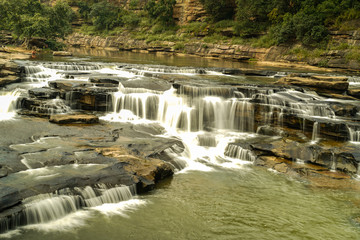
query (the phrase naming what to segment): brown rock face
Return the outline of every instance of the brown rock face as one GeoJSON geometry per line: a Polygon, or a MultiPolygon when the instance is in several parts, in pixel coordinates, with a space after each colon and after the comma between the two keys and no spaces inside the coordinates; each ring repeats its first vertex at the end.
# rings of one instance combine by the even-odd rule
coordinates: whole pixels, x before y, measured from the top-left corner
{"type": "Polygon", "coordinates": [[[177,23],[181,25],[194,21],[200,21],[206,17],[207,15],[205,10],[199,0],[177,0],[176,5],[175,3],[173,17],[177,23]]]}

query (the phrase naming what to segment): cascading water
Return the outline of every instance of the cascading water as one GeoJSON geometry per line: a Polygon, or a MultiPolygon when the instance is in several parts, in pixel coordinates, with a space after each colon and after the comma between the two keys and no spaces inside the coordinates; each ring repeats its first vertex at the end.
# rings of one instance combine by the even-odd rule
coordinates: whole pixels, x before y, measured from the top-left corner
{"type": "Polygon", "coordinates": [[[25,225],[46,223],[54,221],[64,217],[81,209],[98,207],[104,204],[114,203],[118,203],[122,201],[127,201],[133,198],[136,194],[136,186],[117,186],[109,188],[104,185],[97,185],[99,186],[92,187],[88,186],[84,188],[67,189],[63,189],[52,194],[42,194],[22,200],[21,208],[22,210],[13,214],[9,217],[0,217],[0,232],[4,232],[25,225]]]}
{"type": "Polygon", "coordinates": [[[360,142],[360,129],[359,131],[356,127],[348,126],[347,129],[348,127],[349,136],[349,140],[352,142],[356,142],[356,143],[360,142]]]}
{"type": "MultiPolygon", "coordinates": [[[[176,145],[164,150],[163,154],[169,156],[171,162],[179,172],[191,170],[214,172],[224,168],[237,169],[256,160],[256,154],[252,151],[251,140],[265,137],[265,132],[255,134],[255,130],[261,127],[269,127],[270,131],[266,133],[271,136],[276,135],[276,128],[281,129],[285,136],[286,128],[294,128],[296,133],[291,136],[295,139],[301,137],[302,142],[316,141],[319,137],[319,123],[312,119],[319,118],[335,122],[336,118],[335,113],[323,98],[313,93],[279,88],[229,85],[213,85],[206,77],[222,73],[202,69],[133,65],[117,66],[113,64],[42,63],[37,65],[33,64],[25,68],[27,84],[34,86],[48,86],[50,81],[81,81],[86,83],[65,92],[57,98],[43,101],[33,111],[39,112],[48,109],[48,114],[69,112],[73,108],[88,110],[72,102],[76,98],[72,95],[83,91],[88,93],[95,89],[101,89],[100,93],[106,95],[106,112],[98,113],[102,120],[130,122],[132,124],[154,124],[163,126],[162,135],[157,137],[180,139],[186,150],[176,145]],[[130,82],[148,80],[155,81],[169,80],[167,90],[152,90],[144,88],[140,83],[138,89],[130,82]],[[185,76],[177,82],[177,78],[180,74],[185,76]],[[96,86],[104,80],[103,88],[96,86]]],[[[106,188],[105,186],[88,187],[68,189],[23,200],[21,205],[22,211],[13,217],[0,219],[1,229],[13,229],[18,226],[54,221],[82,209],[99,209],[105,204],[131,199],[135,193],[131,188],[125,187],[106,188]]],[[[62,145],[68,144],[70,151],[65,153],[71,155],[74,148],[82,144],[71,143],[56,137],[48,137],[29,144],[12,144],[10,149],[18,151],[23,163],[34,176],[32,180],[40,182],[51,177],[61,176],[59,172],[61,167],[48,168],[46,164],[55,164],[57,159],[63,156],[58,152],[62,145]],[[40,171],[48,171],[48,175],[40,175],[40,171]],[[39,161],[39,155],[46,156],[39,161]],[[48,147],[42,146],[45,141],[48,147]]],[[[294,154],[287,152],[283,154],[297,155],[293,160],[302,163],[311,160],[310,154],[294,154]]],[[[350,141],[360,141],[356,128],[349,128],[350,141]]],[[[86,154],[82,152],[76,152],[71,160],[75,163],[69,172],[77,168],[77,155],[86,154]]],[[[336,169],[337,158],[332,156],[331,170],[336,169]]],[[[83,102],[91,102],[95,99],[88,96],[80,99],[83,102]]],[[[264,142],[261,146],[267,151],[271,148],[264,142]]],[[[296,152],[300,144],[292,146],[296,152]]],[[[115,122],[107,125],[116,126],[115,122]]],[[[103,140],[104,146],[109,142],[103,140]]],[[[288,138],[288,143],[294,140],[288,138]]]]}
{"type": "Polygon", "coordinates": [[[317,142],[318,140],[319,133],[320,131],[320,127],[318,122],[314,122],[312,134],[312,142],[317,142]]]}
{"type": "Polygon", "coordinates": [[[254,156],[250,150],[244,149],[242,147],[230,144],[225,150],[225,155],[233,158],[237,158],[243,160],[250,161],[254,161],[256,157],[254,156]]]}
{"type": "Polygon", "coordinates": [[[0,103],[1,101],[0,110],[0,121],[3,120],[7,120],[11,119],[15,116],[16,112],[17,99],[20,97],[21,93],[22,92],[18,89],[15,90],[10,92],[0,92],[0,103]]]}

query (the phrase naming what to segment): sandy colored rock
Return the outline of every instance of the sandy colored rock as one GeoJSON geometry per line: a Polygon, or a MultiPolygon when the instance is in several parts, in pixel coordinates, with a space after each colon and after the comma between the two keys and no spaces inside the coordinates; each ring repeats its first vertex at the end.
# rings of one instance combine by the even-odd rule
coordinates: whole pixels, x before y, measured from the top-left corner
{"type": "Polygon", "coordinates": [[[97,123],[99,122],[99,118],[97,116],[93,115],[80,114],[76,115],[62,114],[57,114],[55,115],[51,115],[49,121],[53,123],[62,124],[76,123],[91,124],[97,123]]]}
{"type": "Polygon", "coordinates": [[[118,146],[106,148],[99,148],[95,150],[106,157],[110,157],[115,158],[122,163],[127,163],[123,168],[129,172],[132,172],[135,176],[141,180],[143,189],[152,188],[158,181],[170,176],[173,175],[173,168],[167,163],[161,160],[152,158],[145,158],[141,156],[136,156],[132,154],[126,149],[122,147],[118,146]]]}
{"type": "Polygon", "coordinates": [[[340,81],[334,81],[316,80],[311,78],[291,77],[285,77],[280,79],[275,83],[279,84],[288,85],[292,85],[305,87],[309,87],[319,89],[328,89],[342,91],[346,91],[348,88],[349,84],[348,82],[340,81]]]}
{"type": "Polygon", "coordinates": [[[344,81],[344,82],[348,81],[348,77],[336,76],[326,76],[318,75],[314,75],[310,77],[313,79],[323,81],[344,81]]]}
{"type": "Polygon", "coordinates": [[[0,78],[0,87],[2,87],[9,84],[20,82],[21,80],[18,76],[10,75],[2,78],[0,78]]]}

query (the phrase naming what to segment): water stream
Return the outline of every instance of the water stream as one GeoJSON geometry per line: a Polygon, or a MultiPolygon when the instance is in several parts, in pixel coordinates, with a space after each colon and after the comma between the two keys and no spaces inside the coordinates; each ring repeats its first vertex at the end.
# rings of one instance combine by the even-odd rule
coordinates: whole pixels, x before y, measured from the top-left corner
{"type": "MultiPolygon", "coordinates": [[[[26,75],[23,90],[50,86],[53,81],[72,81],[82,87],[88,87],[90,79],[106,79],[111,86],[104,101],[105,107],[96,112],[100,117],[103,125],[120,126],[127,123],[136,126],[161,126],[165,131],[153,137],[180,139],[186,148],[180,153],[170,148],[166,153],[172,160],[177,172],[174,177],[159,184],[157,189],[142,195],[137,195],[133,187],[115,186],[77,187],[47,194],[36,195],[22,200],[24,211],[5,220],[0,217],[0,229],[12,229],[0,234],[0,238],[15,239],[188,239],[360,239],[360,228],[356,220],[360,215],[359,194],[354,190],[341,190],[314,188],[306,182],[253,164],[257,157],[246,144],[261,139],[276,141],[282,136],[262,135],[261,130],[267,127],[278,128],[293,127],[301,138],[301,143],[316,145],[327,137],[332,137],[320,124],[345,125],[345,135],[340,144],[359,141],[357,124],[349,121],[347,117],[339,117],[326,101],[331,101],[312,92],[303,92],[293,89],[274,89],[247,87],[235,87],[234,82],[240,83],[253,82],[253,78],[224,74],[221,69],[200,67],[180,67],[156,65],[153,58],[151,64],[100,62],[87,62],[79,56],[81,61],[71,58],[69,62],[22,62],[26,75]],[[169,82],[174,83],[165,89],[162,84],[169,82]],[[296,117],[296,121],[288,120],[296,117]]],[[[53,126],[35,119],[23,119],[15,113],[19,97],[27,95],[25,90],[0,93],[0,126],[3,130],[9,123],[14,130],[13,137],[1,141],[1,164],[6,162],[4,158],[16,151],[19,171],[0,179],[0,186],[14,187],[20,185],[31,188],[50,179],[66,179],[70,176],[92,175],[104,167],[100,164],[78,164],[77,161],[92,155],[81,148],[85,138],[99,131],[95,126],[87,130],[70,126],[65,127],[53,126]],[[75,152],[71,164],[58,165],[56,161],[75,152]],[[68,131],[70,137],[61,137],[60,131],[68,131]],[[77,133],[82,134],[76,142],[70,141],[77,133]],[[25,123],[33,126],[33,130],[23,128],[25,123]],[[15,116],[17,121],[8,123],[15,116]],[[40,131],[46,137],[38,137],[40,131]]],[[[58,96],[30,111],[39,112],[46,108],[46,114],[69,113],[75,109],[84,111],[88,106],[74,102],[78,93],[67,92],[65,97],[58,96]]],[[[333,150],[329,159],[331,172],[337,172],[336,156],[333,150]]],[[[254,81],[269,83],[282,72],[276,70],[274,74],[254,81]]],[[[96,91],[102,87],[90,85],[89,91],[96,91]]],[[[296,153],[294,159],[300,159],[301,153],[296,153]]]]}

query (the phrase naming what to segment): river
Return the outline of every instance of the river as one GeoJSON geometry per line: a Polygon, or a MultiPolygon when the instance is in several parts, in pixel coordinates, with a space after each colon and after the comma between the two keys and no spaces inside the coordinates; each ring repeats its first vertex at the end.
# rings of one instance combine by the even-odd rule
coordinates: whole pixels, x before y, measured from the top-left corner
{"type": "MultiPolygon", "coordinates": [[[[224,153],[227,145],[236,139],[246,141],[259,138],[252,124],[247,120],[235,126],[221,118],[210,124],[206,120],[194,123],[191,114],[184,116],[186,123],[170,123],[176,114],[169,110],[173,102],[179,103],[179,99],[175,93],[171,91],[165,94],[167,113],[173,117],[162,116],[157,119],[166,129],[165,138],[169,135],[182,139],[189,153],[177,157],[180,165],[185,161],[185,168],[177,170],[173,177],[159,183],[155,189],[145,194],[135,195],[120,202],[107,202],[71,212],[60,218],[49,222],[27,225],[1,234],[0,238],[11,239],[45,239],[49,240],[64,239],[115,239],[283,239],[360,239],[360,227],[357,219],[360,215],[360,196],[358,190],[315,187],[305,179],[279,173],[270,168],[254,166],[253,157],[246,149],[240,160],[224,153]],[[200,144],[202,135],[206,135],[206,143],[200,144]],[[208,131],[209,127],[217,129],[208,131]]],[[[58,149],[59,144],[63,144],[67,150],[73,147],[61,134],[77,131],[85,136],[100,130],[94,126],[86,130],[71,126],[61,127],[40,119],[16,115],[13,104],[7,104],[11,107],[5,110],[0,125],[2,136],[8,136],[1,140],[2,163],[18,158],[11,149],[24,152],[22,156],[29,165],[28,170],[23,166],[18,168],[21,174],[33,169],[31,165],[33,160],[48,158],[59,152],[48,152],[46,156],[38,155],[29,157],[27,149],[39,148],[42,155],[46,144],[52,146],[47,149],[58,149]],[[35,136],[44,136],[40,133],[49,133],[46,137],[33,142],[28,141],[35,136]]],[[[266,84],[273,82],[274,76],[266,77],[221,76],[214,68],[250,67],[240,63],[184,57],[172,57],[126,53],[115,53],[101,52],[94,55],[74,49],[75,56],[65,61],[105,63],[134,64],[144,71],[144,64],[205,68],[207,72],[206,81],[266,84]]],[[[120,104],[114,112],[109,111],[101,116],[102,121],[117,125],[125,121],[135,125],[140,124],[153,124],[152,114],[143,112],[146,107],[142,102],[130,106],[120,105],[123,94],[130,94],[137,99],[144,98],[144,93],[122,92],[113,98],[117,101],[113,105],[120,104]]],[[[214,96],[208,96],[204,104],[208,103],[227,119],[232,117],[218,108],[228,106],[229,102],[224,103],[214,96]]],[[[177,72],[174,78],[180,75],[185,82],[191,75],[191,81],[204,81],[203,77],[187,72],[177,72]]],[[[17,90],[4,95],[6,99],[17,97],[22,90],[17,90]]],[[[40,173],[34,179],[39,180],[59,173],[40,173]]],[[[160,106],[163,93],[147,92],[146,99],[158,94],[160,106]]],[[[44,55],[40,61],[64,61],[61,57],[53,59],[44,55]]],[[[121,72],[123,78],[134,78],[135,70],[125,73],[121,72]]],[[[281,74],[292,69],[263,69],[281,74]]],[[[32,81],[28,84],[46,85],[47,81],[32,81]]],[[[57,72],[49,73],[47,79],[53,79],[57,72]]],[[[249,109],[241,102],[247,114],[253,110],[249,109]]],[[[110,69],[119,75],[122,69],[110,69]]],[[[68,111],[67,107],[61,106],[59,111],[68,111]]],[[[308,141],[313,140],[311,129],[308,141]]],[[[38,61],[33,61],[29,65],[36,65],[38,61]]],[[[180,111],[178,104],[174,112],[180,111]]],[[[180,110],[188,112],[188,108],[180,110]]],[[[46,168],[49,172],[54,169],[46,168]]],[[[2,184],[6,181],[0,179],[2,184]]],[[[31,175],[38,174],[34,171],[31,175]]],[[[26,89],[31,87],[20,87],[26,89]]]]}

